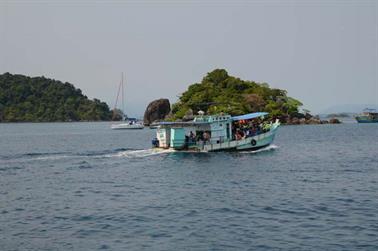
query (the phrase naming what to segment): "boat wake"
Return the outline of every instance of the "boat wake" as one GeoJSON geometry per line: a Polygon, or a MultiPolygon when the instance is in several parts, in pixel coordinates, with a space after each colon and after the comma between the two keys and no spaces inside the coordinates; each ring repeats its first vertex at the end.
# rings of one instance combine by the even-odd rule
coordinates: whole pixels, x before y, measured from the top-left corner
{"type": "Polygon", "coordinates": [[[124,157],[139,158],[151,156],[156,155],[165,154],[174,152],[174,150],[166,149],[143,149],[141,150],[129,150],[118,152],[119,153],[109,154],[105,155],[104,157],[112,158],[113,157],[124,157]]]}
{"type": "MultiPolygon", "coordinates": [[[[175,153],[179,153],[198,154],[198,153],[203,154],[207,154],[203,152],[183,151],[178,151],[171,149],[167,149],[153,148],[151,149],[131,150],[121,151],[117,153],[104,155],[106,156],[103,157],[111,158],[116,157],[137,158],[141,158],[146,157],[163,154],[175,153]]],[[[241,151],[238,153],[256,154],[254,153],[266,152],[274,150],[280,148],[276,145],[271,145],[264,148],[254,151],[241,151]]],[[[211,154],[211,152],[208,153],[211,154]]],[[[219,154],[219,152],[216,153],[219,154]]]]}
{"type": "MultiPolygon", "coordinates": [[[[57,153],[59,152],[51,153],[29,153],[21,155],[8,156],[4,158],[0,158],[0,162],[7,163],[11,162],[44,161],[55,161],[67,159],[90,158],[142,158],[157,155],[173,153],[178,151],[170,149],[165,149],[154,148],[150,149],[116,149],[108,151],[87,152],[81,153],[69,153],[65,152],[57,153]]],[[[241,151],[237,153],[253,154],[263,152],[271,151],[280,147],[273,145],[254,151],[241,151]]],[[[196,152],[190,152],[191,154],[196,152]]]]}
{"type": "Polygon", "coordinates": [[[43,153],[29,153],[16,155],[6,156],[0,156],[0,163],[13,163],[17,162],[40,161],[56,161],[69,159],[98,158],[100,159],[105,158],[141,158],[156,155],[170,153],[174,150],[156,149],[124,149],[116,149],[108,151],[103,151],[85,152],[79,153],[65,152],[43,153]]]}
{"type": "Polygon", "coordinates": [[[274,145],[270,145],[266,147],[253,151],[240,151],[239,153],[253,154],[257,153],[270,151],[275,150],[279,148],[279,146],[272,144],[274,145]]]}

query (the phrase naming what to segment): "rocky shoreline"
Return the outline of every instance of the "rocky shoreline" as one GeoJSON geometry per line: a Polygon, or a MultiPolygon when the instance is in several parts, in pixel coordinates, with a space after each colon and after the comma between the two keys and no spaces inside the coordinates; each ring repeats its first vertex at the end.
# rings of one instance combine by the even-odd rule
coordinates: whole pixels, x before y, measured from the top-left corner
{"type": "Polygon", "coordinates": [[[309,125],[328,124],[340,124],[341,122],[340,120],[336,118],[332,118],[328,120],[322,120],[317,116],[312,116],[309,118],[304,117],[302,118],[294,117],[283,120],[283,124],[290,125],[309,125]]]}

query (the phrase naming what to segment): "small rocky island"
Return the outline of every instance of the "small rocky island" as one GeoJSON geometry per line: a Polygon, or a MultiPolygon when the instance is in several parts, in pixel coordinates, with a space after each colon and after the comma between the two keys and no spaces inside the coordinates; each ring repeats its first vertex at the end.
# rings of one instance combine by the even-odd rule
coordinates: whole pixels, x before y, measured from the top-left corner
{"type": "Polygon", "coordinates": [[[84,95],[80,89],[75,88],[72,84],[42,77],[30,77],[22,75],[15,75],[8,73],[0,75],[0,122],[45,122],[68,121],[103,121],[110,120],[112,115],[107,104],[97,99],[90,100],[84,95]]]}
{"type": "Polygon", "coordinates": [[[145,125],[150,125],[154,122],[156,121],[160,121],[166,119],[168,115],[169,115],[171,110],[171,106],[169,100],[167,99],[159,99],[153,101],[148,105],[144,114],[144,118],[143,121],[145,125]]]}
{"type": "Polygon", "coordinates": [[[263,111],[268,112],[273,119],[277,118],[284,124],[312,124],[341,123],[336,118],[329,121],[321,120],[316,116],[312,116],[309,111],[304,110],[300,111],[303,104],[298,100],[287,95],[287,91],[282,89],[272,88],[266,83],[261,83],[245,80],[229,75],[225,69],[215,69],[204,77],[201,82],[190,85],[186,91],[182,93],[178,101],[170,108],[168,99],[163,99],[155,100],[148,105],[144,115],[144,122],[147,126],[154,122],[164,120],[183,121],[192,120],[195,114],[201,110],[208,114],[215,114],[223,112],[233,115],[237,115],[263,111]]]}

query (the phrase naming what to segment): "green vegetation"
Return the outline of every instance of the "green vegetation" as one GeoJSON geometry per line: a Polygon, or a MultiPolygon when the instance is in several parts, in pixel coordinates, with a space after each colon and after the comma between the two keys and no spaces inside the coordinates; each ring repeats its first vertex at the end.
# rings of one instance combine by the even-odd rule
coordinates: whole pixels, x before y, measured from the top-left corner
{"type": "Polygon", "coordinates": [[[75,88],[71,83],[63,83],[59,81],[42,77],[35,77],[33,78],[21,75],[13,75],[9,73],[0,75],[0,122],[42,122],[65,121],[88,121],[111,120],[111,113],[107,104],[97,99],[90,100],[82,94],[81,90],[75,88]]]}
{"type": "Polygon", "coordinates": [[[183,93],[178,102],[172,106],[173,119],[181,119],[191,110],[195,113],[202,110],[210,114],[214,114],[224,112],[233,115],[237,115],[260,111],[264,111],[269,112],[272,117],[279,118],[283,120],[290,116],[294,116],[298,115],[298,109],[303,103],[293,98],[287,96],[287,92],[285,90],[270,88],[268,84],[264,83],[258,83],[251,81],[247,81],[228,75],[227,71],[223,69],[216,69],[205,76],[201,82],[190,85],[187,91],[183,93]]]}

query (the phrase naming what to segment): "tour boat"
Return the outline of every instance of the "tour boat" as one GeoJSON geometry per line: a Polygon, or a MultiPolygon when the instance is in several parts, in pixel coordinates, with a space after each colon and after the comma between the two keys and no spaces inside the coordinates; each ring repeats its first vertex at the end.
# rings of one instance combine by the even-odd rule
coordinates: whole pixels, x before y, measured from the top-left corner
{"type": "Polygon", "coordinates": [[[160,122],[157,131],[156,137],[152,141],[153,146],[157,148],[170,149],[180,151],[209,152],[220,151],[238,151],[255,150],[269,146],[273,141],[280,123],[278,119],[274,122],[262,122],[262,119],[269,113],[263,112],[252,113],[233,117],[225,114],[204,116],[203,111],[200,115],[195,117],[193,121],[185,122],[160,122]]]}
{"type": "Polygon", "coordinates": [[[116,115],[118,100],[120,94],[121,92],[122,106],[122,110],[119,110],[121,114],[122,118],[123,119],[119,122],[111,125],[111,129],[115,130],[124,129],[143,129],[144,127],[143,123],[139,121],[134,118],[128,118],[124,113],[124,85],[123,78],[124,80],[123,73],[122,74],[121,81],[118,87],[118,90],[115,105],[113,111],[113,116],[112,121],[116,116],[116,115]]]}
{"type": "Polygon", "coordinates": [[[363,110],[363,113],[358,116],[356,116],[356,119],[358,123],[378,123],[378,114],[376,110],[375,109],[371,109],[367,108],[363,110]]]}

